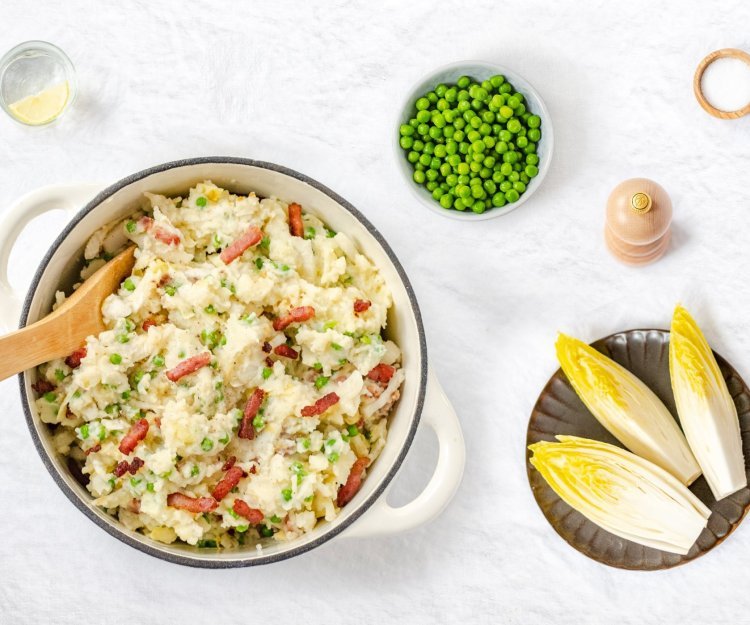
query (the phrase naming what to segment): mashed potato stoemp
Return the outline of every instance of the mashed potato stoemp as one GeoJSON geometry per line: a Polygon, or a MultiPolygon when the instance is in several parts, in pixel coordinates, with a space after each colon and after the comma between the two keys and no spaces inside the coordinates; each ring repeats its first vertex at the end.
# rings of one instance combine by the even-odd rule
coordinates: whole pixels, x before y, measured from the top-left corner
{"type": "Polygon", "coordinates": [[[207,182],[196,185],[184,199],[147,194],[141,212],[94,233],[85,250],[84,279],[127,243],[137,245],[135,269],[116,292],[105,300],[103,314],[107,330],[90,338],[78,353],[39,367],[36,404],[43,421],[53,425],[56,450],[78,464],[95,501],[127,526],[165,543],[177,540],[206,547],[252,544],[264,538],[291,540],[313,529],[320,519],[332,520],[356,492],[365,471],[385,445],[388,415],[404,379],[399,347],[381,337],[392,297],[378,270],[343,233],[333,233],[317,218],[278,199],[238,196],[207,182]]]}

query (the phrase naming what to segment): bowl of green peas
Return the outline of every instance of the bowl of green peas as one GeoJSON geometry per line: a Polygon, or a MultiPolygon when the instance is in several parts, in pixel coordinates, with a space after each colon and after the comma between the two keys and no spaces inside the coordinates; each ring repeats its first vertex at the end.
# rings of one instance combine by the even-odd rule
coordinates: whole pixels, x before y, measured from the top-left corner
{"type": "Polygon", "coordinates": [[[465,61],[442,67],[420,80],[408,96],[400,112],[395,146],[398,165],[411,188],[422,203],[432,211],[459,220],[480,220],[501,216],[517,208],[529,199],[540,186],[549,168],[553,150],[553,130],[548,110],[538,93],[528,81],[508,68],[480,61],[465,61]]]}

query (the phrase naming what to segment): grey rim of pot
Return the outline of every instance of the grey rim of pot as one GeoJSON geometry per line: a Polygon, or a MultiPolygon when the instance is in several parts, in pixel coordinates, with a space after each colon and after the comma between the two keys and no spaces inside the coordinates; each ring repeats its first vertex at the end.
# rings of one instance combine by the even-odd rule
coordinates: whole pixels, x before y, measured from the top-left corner
{"type": "Polygon", "coordinates": [[[79,212],[66,226],[50,247],[40,264],[30,284],[23,306],[19,327],[25,327],[38,284],[52,257],[60,245],[87,214],[122,188],[151,175],[172,169],[201,164],[224,164],[245,165],[270,170],[292,177],[313,187],[326,195],[354,216],[377,241],[393,264],[406,290],[416,323],[419,341],[421,374],[414,417],[406,438],[396,459],[381,483],[371,495],[342,523],[313,541],[277,554],[262,556],[256,556],[251,559],[221,560],[197,557],[188,557],[166,552],[133,539],[118,528],[114,518],[112,523],[107,523],[91,511],[61,477],[47,453],[37,432],[26,392],[25,372],[20,373],[18,377],[23,410],[33,442],[45,466],[55,482],[69,500],[88,518],[112,536],[132,547],[157,558],[178,564],[193,567],[219,569],[254,566],[280,561],[308,552],[337,536],[363,515],[384,492],[397,473],[411,446],[420,421],[425,400],[428,366],[425,334],[419,307],[411,283],[392,249],[380,233],[368,219],[351,204],[326,186],[307,176],[289,168],[265,161],[234,157],[200,157],[168,162],[135,173],[104,189],[79,212]]]}

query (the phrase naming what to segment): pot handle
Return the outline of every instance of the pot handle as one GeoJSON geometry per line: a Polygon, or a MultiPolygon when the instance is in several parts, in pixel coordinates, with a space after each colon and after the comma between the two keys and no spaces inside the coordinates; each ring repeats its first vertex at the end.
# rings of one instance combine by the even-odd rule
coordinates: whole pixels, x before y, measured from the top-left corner
{"type": "Polygon", "coordinates": [[[8,267],[11,251],[17,239],[27,224],[36,217],[52,210],[61,209],[67,211],[69,219],[102,189],[104,185],[92,184],[72,184],[68,185],[53,185],[40,188],[25,195],[4,211],[0,220],[0,303],[0,330],[9,331],[17,327],[20,316],[22,296],[10,284],[8,277],[8,267]]]}
{"type": "Polygon", "coordinates": [[[390,486],[362,517],[342,534],[346,537],[367,537],[402,532],[415,528],[434,519],[443,511],[453,497],[461,482],[465,463],[465,444],[457,415],[434,374],[429,372],[426,399],[423,414],[425,423],[435,431],[439,445],[439,454],[436,467],[429,482],[421,494],[408,504],[395,508],[386,503],[390,486]]]}

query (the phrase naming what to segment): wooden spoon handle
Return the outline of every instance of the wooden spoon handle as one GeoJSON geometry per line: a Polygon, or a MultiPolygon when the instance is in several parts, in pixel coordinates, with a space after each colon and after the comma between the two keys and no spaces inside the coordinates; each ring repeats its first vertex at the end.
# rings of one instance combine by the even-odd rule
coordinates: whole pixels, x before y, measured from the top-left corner
{"type": "Polygon", "coordinates": [[[0,380],[4,379],[53,359],[68,355],[80,346],[73,342],[81,339],[71,336],[70,328],[66,328],[55,314],[45,319],[0,338],[0,380]]]}

